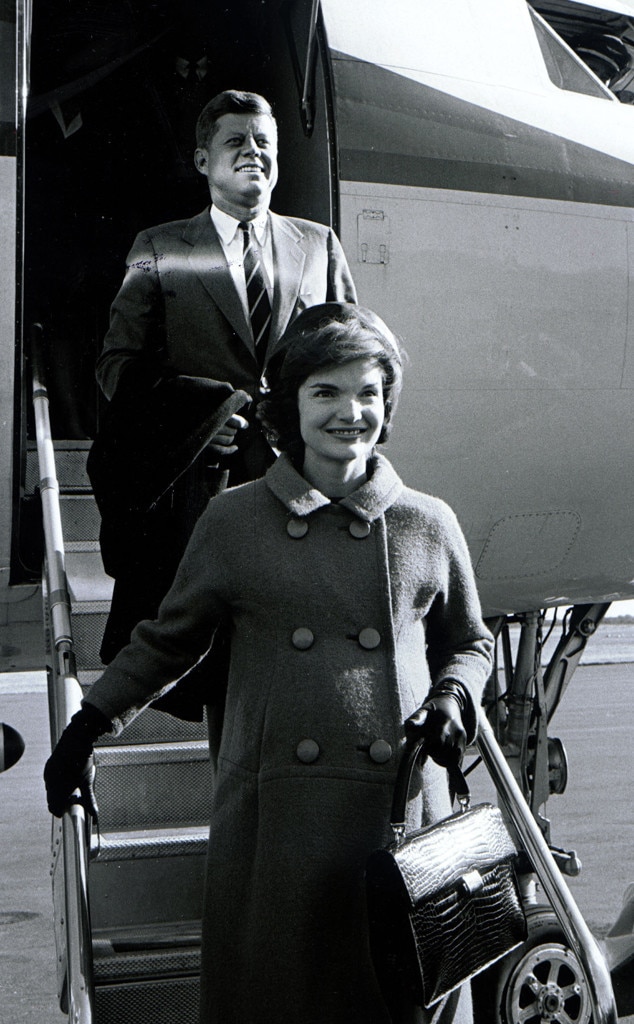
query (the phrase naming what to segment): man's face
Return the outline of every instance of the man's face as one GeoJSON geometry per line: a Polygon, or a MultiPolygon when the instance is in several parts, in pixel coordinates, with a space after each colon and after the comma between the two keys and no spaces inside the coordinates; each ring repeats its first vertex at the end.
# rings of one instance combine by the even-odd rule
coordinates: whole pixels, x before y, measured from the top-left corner
{"type": "Polygon", "coordinates": [[[272,191],[278,179],[277,154],[277,129],[273,118],[263,114],[225,114],[216,122],[216,130],[205,148],[198,148],[195,153],[195,163],[197,168],[207,179],[213,204],[226,213],[241,219],[255,216],[268,208],[272,191]]]}

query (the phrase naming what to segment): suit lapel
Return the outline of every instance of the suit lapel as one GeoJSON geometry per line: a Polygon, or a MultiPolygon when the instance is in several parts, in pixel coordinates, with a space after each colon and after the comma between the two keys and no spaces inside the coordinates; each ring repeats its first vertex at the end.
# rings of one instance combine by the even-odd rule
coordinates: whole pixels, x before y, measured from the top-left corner
{"type": "Polygon", "coordinates": [[[192,247],[188,259],[190,267],[198,277],[208,293],[226,318],[234,330],[255,357],[254,346],[251,334],[251,330],[238,294],[217,233],[208,210],[189,221],[182,238],[192,247]]]}
{"type": "Polygon", "coordinates": [[[275,279],[269,349],[266,357],[271,355],[288,324],[299,295],[306,255],[301,246],[302,234],[293,224],[276,214],[270,213],[275,279]]]}

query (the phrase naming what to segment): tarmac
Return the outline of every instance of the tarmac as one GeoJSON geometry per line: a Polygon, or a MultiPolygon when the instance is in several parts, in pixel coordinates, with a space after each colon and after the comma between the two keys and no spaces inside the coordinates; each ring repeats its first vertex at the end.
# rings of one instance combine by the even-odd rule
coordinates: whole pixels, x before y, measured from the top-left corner
{"type": "MultiPolygon", "coordinates": [[[[551,797],[546,810],[551,822],[553,843],[568,850],[575,849],[583,864],[581,876],[569,880],[570,890],[593,933],[601,939],[618,915],[625,890],[634,880],[634,817],[631,783],[633,773],[632,734],[634,727],[634,656],[630,659],[630,648],[620,646],[616,662],[580,665],[548,732],[562,739],[569,758],[569,779],[565,794],[551,797]]],[[[50,825],[41,778],[43,765],[50,749],[44,673],[0,674],[0,719],[18,729],[27,745],[21,760],[0,779],[0,1020],[13,1024],[62,1024],[67,1018],[58,1009],[50,877],[50,825]]],[[[491,798],[491,783],[482,767],[470,775],[474,800],[491,798]]],[[[634,1016],[620,1018],[621,1024],[634,1024],[634,1016]]]]}

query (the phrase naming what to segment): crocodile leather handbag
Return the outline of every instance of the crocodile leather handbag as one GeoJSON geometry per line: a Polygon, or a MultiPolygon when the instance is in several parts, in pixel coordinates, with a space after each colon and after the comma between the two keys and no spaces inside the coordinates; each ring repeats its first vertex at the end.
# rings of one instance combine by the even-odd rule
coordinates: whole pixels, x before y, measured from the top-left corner
{"type": "Polygon", "coordinates": [[[407,748],[400,766],[393,800],[391,820],[396,839],[385,849],[375,851],[368,860],[366,878],[371,951],[377,976],[388,1006],[399,1006],[405,992],[417,1006],[429,1007],[519,945],[526,938],[526,924],[514,869],[517,850],[498,808],[484,803],[469,810],[469,789],[460,768],[448,770],[451,785],[463,809],[440,822],[405,835],[405,813],[412,775],[422,753],[422,743],[407,748]]]}

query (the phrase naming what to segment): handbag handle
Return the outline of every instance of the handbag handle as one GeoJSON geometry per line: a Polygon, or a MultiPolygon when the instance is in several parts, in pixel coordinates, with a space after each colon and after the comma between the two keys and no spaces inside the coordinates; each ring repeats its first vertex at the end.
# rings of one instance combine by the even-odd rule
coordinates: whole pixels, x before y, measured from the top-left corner
{"type": "MultiPolygon", "coordinates": [[[[410,787],[415,767],[420,758],[420,768],[422,768],[428,756],[424,750],[425,738],[420,738],[405,745],[396,780],[390,817],[391,827],[398,843],[405,835],[405,825],[406,811],[410,787]]],[[[459,764],[457,763],[447,768],[450,786],[459,802],[462,811],[468,810],[470,802],[470,790],[466,779],[459,764]]]]}

